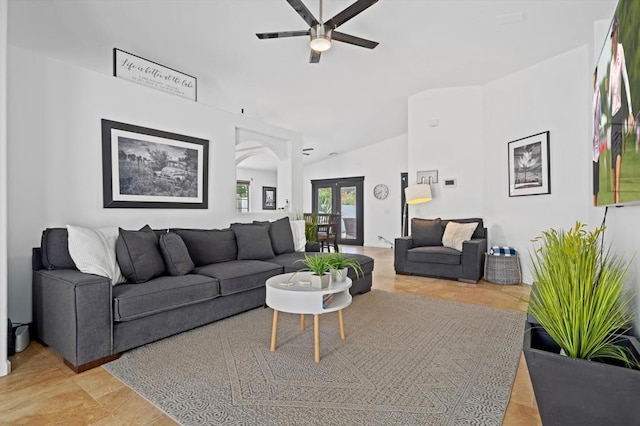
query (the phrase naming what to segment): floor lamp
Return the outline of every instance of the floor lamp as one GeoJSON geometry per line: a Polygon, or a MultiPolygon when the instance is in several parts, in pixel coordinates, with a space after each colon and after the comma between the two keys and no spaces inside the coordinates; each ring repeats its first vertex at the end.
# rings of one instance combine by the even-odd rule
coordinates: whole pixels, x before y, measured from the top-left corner
{"type": "Polygon", "coordinates": [[[407,215],[407,206],[409,205],[425,203],[432,200],[431,188],[429,184],[415,184],[417,185],[412,185],[405,188],[405,202],[403,215],[402,232],[402,236],[406,236],[405,234],[407,215]]]}

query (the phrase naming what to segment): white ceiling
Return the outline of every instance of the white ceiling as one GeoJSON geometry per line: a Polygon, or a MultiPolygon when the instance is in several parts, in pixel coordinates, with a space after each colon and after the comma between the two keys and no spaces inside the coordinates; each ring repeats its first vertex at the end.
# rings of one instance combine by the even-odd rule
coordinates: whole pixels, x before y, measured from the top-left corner
{"type": "MultiPolygon", "coordinates": [[[[9,44],[30,50],[106,74],[112,74],[112,49],[116,47],[198,78],[198,102],[254,117],[304,134],[305,146],[315,148],[311,156],[304,156],[306,163],[326,159],[330,152],[341,153],[407,133],[407,96],[431,88],[484,84],[593,40],[593,21],[611,18],[617,0],[446,0],[381,0],[341,27],[339,31],[380,42],[379,46],[372,50],[337,42],[323,55],[319,64],[309,64],[308,37],[259,40],[254,33],[306,29],[307,25],[285,0],[9,0],[9,44]],[[504,15],[525,13],[525,22],[501,24],[504,15]]],[[[324,20],[352,4],[353,0],[324,0],[324,20]]],[[[318,0],[303,0],[308,7],[318,18],[318,0]]]]}

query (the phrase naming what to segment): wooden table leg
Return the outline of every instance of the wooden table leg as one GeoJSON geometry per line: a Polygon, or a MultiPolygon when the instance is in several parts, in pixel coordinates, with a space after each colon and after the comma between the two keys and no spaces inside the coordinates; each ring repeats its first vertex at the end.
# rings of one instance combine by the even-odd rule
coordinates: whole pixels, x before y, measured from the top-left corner
{"type": "Polygon", "coordinates": [[[320,347],[319,324],[319,314],[314,314],[314,358],[316,363],[320,363],[320,347]]]}
{"type": "Polygon", "coordinates": [[[341,338],[343,341],[346,337],[344,323],[343,311],[341,308],[338,312],[339,319],[340,333],[341,338]]]}
{"type": "Polygon", "coordinates": [[[301,314],[300,321],[300,326],[301,330],[305,330],[305,315],[303,314],[301,314]]]}
{"type": "Polygon", "coordinates": [[[273,316],[272,330],[271,343],[270,349],[272,352],[275,351],[276,347],[277,333],[278,320],[278,316],[279,312],[278,311],[274,309],[273,316]]]}

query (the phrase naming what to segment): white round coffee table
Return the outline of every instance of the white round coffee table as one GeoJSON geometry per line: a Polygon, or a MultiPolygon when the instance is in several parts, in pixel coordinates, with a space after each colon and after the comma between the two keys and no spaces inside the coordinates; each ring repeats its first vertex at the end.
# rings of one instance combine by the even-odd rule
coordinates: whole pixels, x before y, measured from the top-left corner
{"type": "Polygon", "coordinates": [[[350,277],[341,283],[332,283],[326,288],[322,289],[311,287],[310,282],[311,272],[300,272],[277,275],[266,280],[266,304],[274,310],[270,351],[275,352],[277,336],[278,316],[279,312],[301,314],[301,329],[305,330],[305,314],[314,314],[314,361],[319,364],[320,358],[319,315],[337,311],[339,316],[340,334],[342,339],[346,339],[343,314],[342,310],[350,305],[352,301],[352,297],[348,291],[352,284],[350,277]],[[333,299],[329,306],[323,308],[323,301],[326,295],[332,295],[333,299]]]}

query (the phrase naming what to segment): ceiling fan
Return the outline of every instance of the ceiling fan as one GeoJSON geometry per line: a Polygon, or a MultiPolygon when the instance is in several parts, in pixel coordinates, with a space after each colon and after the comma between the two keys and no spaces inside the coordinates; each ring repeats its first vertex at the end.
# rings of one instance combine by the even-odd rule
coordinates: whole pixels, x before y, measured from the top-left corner
{"type": "Polygon", "coordinates": [[[312,151],[315,149],[313,148],[305,148],[301,151],[303,151],[303,155],[308,156],[310,155],[310,152],[308,151],[312,151]]]}
{"type": "Polygon", "coordinates": [[[310,26],[309,30],[260,33],[255,34],[260,39],[266,39],[290,37],[305,36],[310,36],[310,46],[311,50],[310,63],[318,63],[320,59],[321,53],[329,49],[333,40],[371,49],[375,48],[380,43],[336,31],[335,29],[360,13],[378,1],[379,0],[358,0],[354,3],[324,23],[322,14],[323,0],[320,0],[320,8],[319,21],[314,17],[307,7],[303,4],[302,0],[286,0],[305,21],[310,26]]]}

